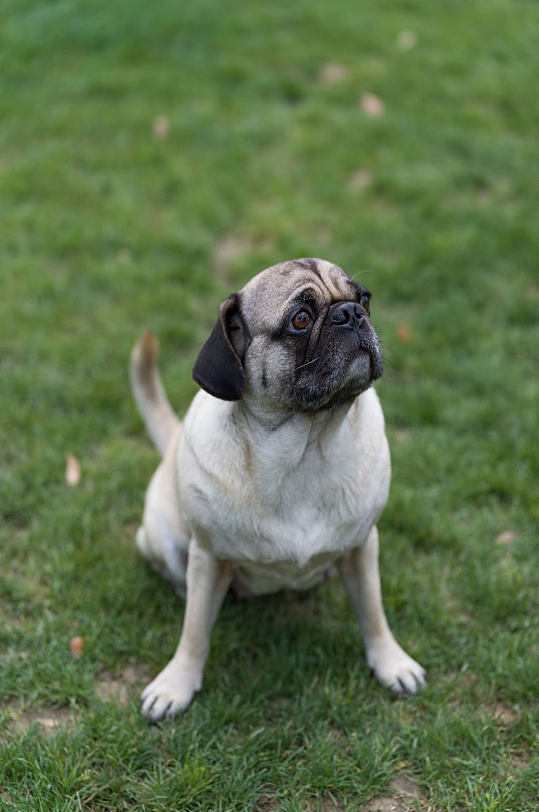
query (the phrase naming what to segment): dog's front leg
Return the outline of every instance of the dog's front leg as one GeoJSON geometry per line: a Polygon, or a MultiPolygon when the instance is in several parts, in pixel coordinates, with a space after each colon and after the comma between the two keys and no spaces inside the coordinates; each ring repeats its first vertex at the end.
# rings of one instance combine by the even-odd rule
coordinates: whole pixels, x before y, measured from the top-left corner
{"type": "Polygon", "coordinates": [[[406,693],[413,694],[424,685],[426,678],[425,670],[401,648],[393,636],[387,622],[383,608],[378,563],[378,537],[377,528],[373,527],[366,541],[361,547],[353,549],[339,561],[339,571],[357,617],[361,634],[364,640],[368,664],[381,684],[388,687],[396,693],[406,693]]]}
{"type": "Polygon", "coordinates": [[[142,694],[142,711],[149,721],[156,722],[165,717],[171,717],[188,706],[201,687],[204,664],[208,656],[211,630],[231,580],[233,566],[228,562],[219,561],[194,539],[190,542],[187,572],[187,589],[186,606],[183,627],[179,644],[171,661],[147,687],[142,694]]]}

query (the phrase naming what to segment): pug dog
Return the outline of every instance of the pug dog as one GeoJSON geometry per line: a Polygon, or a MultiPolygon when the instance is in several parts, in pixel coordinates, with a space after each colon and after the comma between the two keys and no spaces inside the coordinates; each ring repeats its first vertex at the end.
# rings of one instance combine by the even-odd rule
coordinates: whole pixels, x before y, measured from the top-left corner
{"type": "Polygon", "coordinates": [[[287,588],[304,590],[322,581],[335,564],[356,614],[368,664],[381,684],[396,693],[414,694],[425,682],[425,670],[396,643],[383,611],[378,563],[378,535],[376,524],[389,496],[390,460],[381,405],[371,384],[382,375],[382,348],[370,320],[370,292],[333,263],[321,259],[305,258],[276,264],[258,274],[221,304],[215,327],[196,360],[192,375],[201,388],[181,423],[167,400],[157,369],[157,340],[148,332],[134,348],[130,362],[133,392],[149,434],[163,458],[147,489],[142,525],[136,536],[140,551],[186,600],[182,631],[174,657],[142,693],[142,712],[153,723],[186,709],[201,686],[213,626],[226,592],[232,584],[241,595],[259,595],[287,588]]]}

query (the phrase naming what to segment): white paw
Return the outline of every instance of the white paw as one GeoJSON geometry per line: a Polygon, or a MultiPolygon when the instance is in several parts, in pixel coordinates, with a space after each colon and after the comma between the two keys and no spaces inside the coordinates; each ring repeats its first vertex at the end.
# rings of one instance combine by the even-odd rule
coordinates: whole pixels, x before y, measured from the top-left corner
{"type": "Polygon", "coordinates": [[[380,683],[395,693],[415,694],[426,684],[426,673],[422,666],[406,654],[393,638],[370,646],[367,656],[368,664],[380,683]]]}
{"type": "Polygon", "coordinates": [[[202,668],[195,665],[183,663],[173,659],[145,689],[141,695],[142,707],[142,712],[149,722],[157,722],[165,718],[171,718],[188,707],[194,697],[195,693],[200,690],[202,683],[202,668]]]}

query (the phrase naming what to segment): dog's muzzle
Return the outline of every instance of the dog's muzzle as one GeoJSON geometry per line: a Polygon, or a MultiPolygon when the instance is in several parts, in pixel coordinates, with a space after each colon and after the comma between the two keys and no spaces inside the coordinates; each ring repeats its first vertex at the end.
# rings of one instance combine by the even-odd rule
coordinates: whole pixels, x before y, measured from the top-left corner
{"type": "Polygon", "coordinates": [[[330,320],[331,324],[338,325],[346,329],[353,329],[358,331],[366,324],[366,318],[362,307],[354,302],[338,302],[330,311],[330,320]]]}
{"type": "Polygon", "coordinates": [[[329,322],[334,329],[351,331],[356,337],[358,349],[365,351],[369,354],[371,361],[371,375],[373,380],[382,376],[382,361],[379,340],[364,310],[358,303],[351,301],[337,303],[331,307],[328,316],[329,322]]]}

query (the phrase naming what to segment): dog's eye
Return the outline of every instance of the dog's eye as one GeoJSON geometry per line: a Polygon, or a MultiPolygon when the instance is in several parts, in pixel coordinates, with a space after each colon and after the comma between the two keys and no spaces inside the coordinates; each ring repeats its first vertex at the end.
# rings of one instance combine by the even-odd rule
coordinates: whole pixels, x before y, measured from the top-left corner
{"type": "Polygon", "coordinates": [[[363,308],[369,315],[370,312],[370,298],[368,295],[364,294],[360,296],[360,304],[363,308]]]}
{"type": "Polygon", "coordinates": [[[306,310],[300,310],[294,317],[291,322],[292,327],[297,330],[304,330],[309,324],[311,320],[311,316],[306,310]]]}

